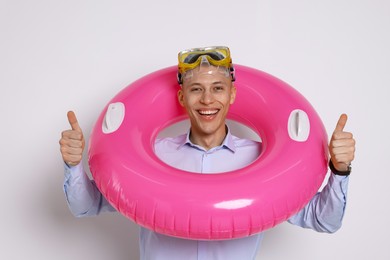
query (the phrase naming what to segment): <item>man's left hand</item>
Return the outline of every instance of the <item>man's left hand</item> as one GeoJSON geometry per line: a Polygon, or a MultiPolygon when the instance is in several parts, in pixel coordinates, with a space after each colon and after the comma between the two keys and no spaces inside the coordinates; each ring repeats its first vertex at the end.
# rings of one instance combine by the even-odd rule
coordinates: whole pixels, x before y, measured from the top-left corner
{"type": "Polygon", "coordinates": [[[333,165],[336,170],[341,172],[348,171],[350,165],[354,158],[355,152],[355,141],[353,137],[352,133],[344,131],[344,128],[348,119],[346,114],[342,114],[339,119],[337,123],[336,127],[332,135],[329,145],[329,150],[331,158],[333,165]]]}

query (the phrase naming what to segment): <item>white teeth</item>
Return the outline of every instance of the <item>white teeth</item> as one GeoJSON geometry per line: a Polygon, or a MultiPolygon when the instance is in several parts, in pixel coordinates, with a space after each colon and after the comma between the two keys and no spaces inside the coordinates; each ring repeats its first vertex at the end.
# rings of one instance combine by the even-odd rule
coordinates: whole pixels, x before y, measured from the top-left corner
{"type": "Polygon", "coordinates": [[[217,110],[206,110],[208,111],[203,110],[198,112],[202,115],[210,115],[215,114],[219,111],[217,110]]]}

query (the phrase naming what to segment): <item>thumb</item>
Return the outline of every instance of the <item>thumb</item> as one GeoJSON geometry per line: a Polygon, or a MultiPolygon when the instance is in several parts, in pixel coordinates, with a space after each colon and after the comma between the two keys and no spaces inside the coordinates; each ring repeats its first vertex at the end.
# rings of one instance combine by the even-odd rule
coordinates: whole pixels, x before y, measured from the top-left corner
{"type": "Polygon", "coordinates": [[[69,111],[67,114],[68,121],[71,126],[72,130],[75,130],[79,132],[82,132],[82,130],[78,123],[75,113],[73,111],[69,111]]]}
{"type": "Polygon", "coordinates": [[[346,124],[348,118],[346,114],[342,114],[339,119],[336,126],[335,131],[343,131],[344,128],[346,124]]]}

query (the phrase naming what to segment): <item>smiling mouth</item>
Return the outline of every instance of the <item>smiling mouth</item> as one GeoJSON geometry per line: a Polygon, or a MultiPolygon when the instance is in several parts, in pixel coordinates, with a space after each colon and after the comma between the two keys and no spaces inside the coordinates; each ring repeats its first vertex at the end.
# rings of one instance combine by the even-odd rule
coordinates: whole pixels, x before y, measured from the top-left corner
{"type": "Polygon", "coordinates": [[[215,110],[199,110],[197,111],[200,115],[205,116],[211,116],[215,115],[220,111],[217,109],[213,109],[215,110]]]}

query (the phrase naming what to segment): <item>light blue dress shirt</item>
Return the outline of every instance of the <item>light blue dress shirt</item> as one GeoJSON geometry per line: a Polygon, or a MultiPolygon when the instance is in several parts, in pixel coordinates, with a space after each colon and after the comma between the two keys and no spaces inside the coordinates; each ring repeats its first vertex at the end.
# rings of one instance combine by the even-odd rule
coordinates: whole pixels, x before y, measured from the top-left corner
{"type": "MultiPolygon", "coordinates": [[[[257,158],[261,150],[261,144],[251,140],[241,139],[231,135],[229,131],[222,145],[206,151],[201,147],[191,143],[189,139],[189,133],[173,138],[164,138],[155,142],[155,151],[157,156],[168,164],[183,170],[205,174],[212,174],[235,170],[243,167],[249,164],[257,158]]],[[[190,240],[166,236],[141,227],[140,232],[140,260],[209,260],[213,259],[230,260],[246,260],[255,259],[263,237],[263,233],[258,234],[243,238],[219,241],[202,241],[190,240]]],[[[291,223],[306,228],[310,228],[319,232],[333,233],[340,228],[345,211],[348,177],[331,174],[325,187],[313,197],[311,201],[299,212],[287,221],[291,223]]],[[[103,211],[116,211],[105,199],[97,188],[93,180],[88,179],[81,164],[73,167],[65,166],[64,190],[70,210],[77,217],[97,215],[103,211]]]]}

